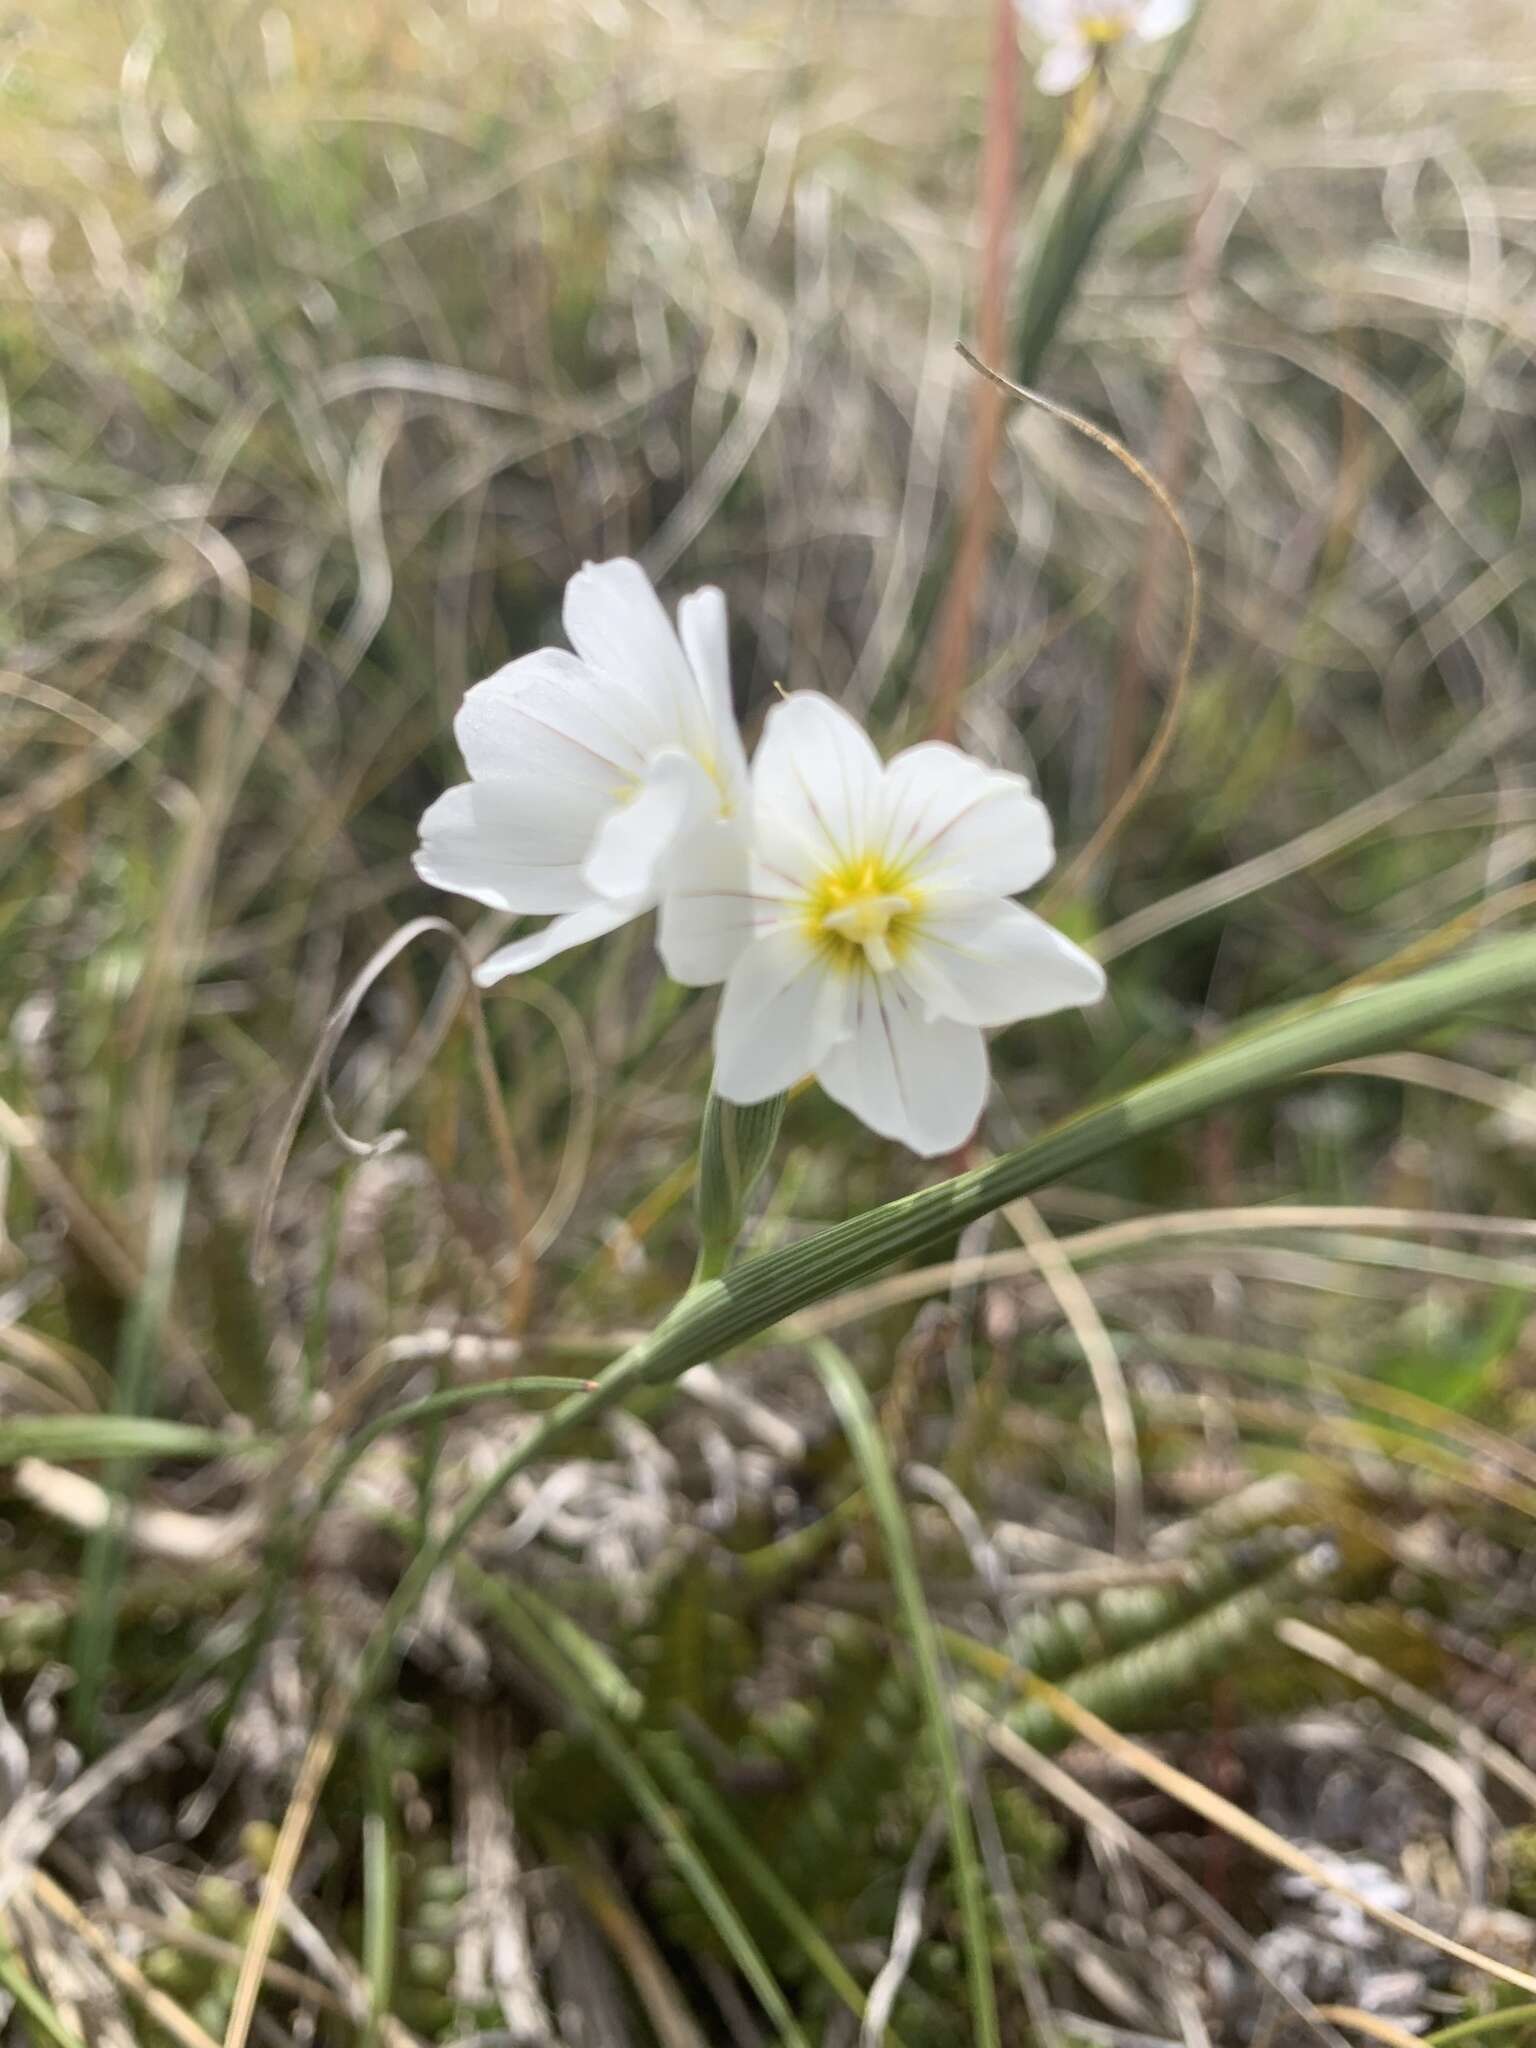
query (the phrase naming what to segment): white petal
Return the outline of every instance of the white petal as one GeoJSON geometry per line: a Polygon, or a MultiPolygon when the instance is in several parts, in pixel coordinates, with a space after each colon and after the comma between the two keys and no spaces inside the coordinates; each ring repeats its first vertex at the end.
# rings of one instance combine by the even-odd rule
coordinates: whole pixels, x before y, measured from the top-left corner
{"type": "Polygon", "coordinates": [[[697,741],[706,728],[703,700],[674,627],[644,571],[635,561],[623,558],[586,565],[566,583],[562,618],[569,638],[582,659],[641,699],[660,723],[657,744],[697,741]]]}
{"type": "Polygon", "coordinates": [[[509,975],[528,970],[569,949],[610,932],[643,912],[645,904],[594,901],[568,914],[554,918],[538,932],[496,950],[476,968],[474,978],[481,987],[488,987],[509,975]]]}
{"type": "Polygon", "coordinates": [[[756,935],[777,921],[780,907],[751,893],[749,845],[745,829],[737,820],[714,820],[684,835],[675,848],[660,907],[657,935],[658,951],[669,977],[686,985],[701,986],[725,980],[740,954],[756,935]]]}
{"type": "Polygon", "coordinates": [[[783,931],[758,939],[742,952],[728,977],[716,1022],[714,1088],[725,1099],[740,1103],[756,1102],[782,1092],[817,1066],[846,1026],[845,1013],[849,980],[828,967],[798,931],[783,931]]]}
{"type": "Polygon", "coordinates": [[[1022,20],[1044,39],[1053,41],[1075,29],[1082,11],[1077,0],[1015,0],[1016,10],[1022,20]]]}
{"type": "Polygon", "coordinates": [[[796,692],[770,710],[752,766],[752,801],[756,850],[763,865],[783,881],[803,880],[868,850],[881,785],[882,767],[879,755],[857,722],[828,698],[812,692],[796,692]]]}
{"type": "Polygon", "coordinates": [[[527,913],[559,912],[585,904],[591,895],[580,870],[605,807],[591,792],[549,783],[492,780],[459,785],[449,790],[428,809],[421,822],[422,843],[415,857],[416,870],[424,881],[497,909],[527,913]]]}
{"type": "Polygon", "coordinates": [[[993,1027],[1099,1001],[1107,986],[1103,970],[1090,956],[1054,928],[1018,904],[995,898],[956,904],[947,903],[922,925],[902,959],[901,972],[918,993],[927,1013],[973,1025],[993,1027]]]}
{"type": "Polygon", "coordinates": [[[1089,74],[1093,61],[1093,49],[1086,39],[1074,37],[1055,44],[1046,51],[1037,69],[1036,84],[1043,94],[1058,96],[1074,90],[1089,74]]]}
{"type": "Polygon", "coordinates": [[[985,1043],[978,1028],[923,1015],[916,993],[904,985],[902,974],[864,975],[859,979],[851,1034],[824,1056],[816,1068],[817,1079],[830,1095],[878,1133],[905,1144],[924,1157],[955,1151],[973,1132],[985,1102],[989,1081],[985,1043]]]}
{"type": "Polygon", "coordinates": [[[608,898],[655,900],[663,870],[675,842],[684,831],[707,818],[715,802],[715,789],[704,769],[690,754],[672,748],[654,755],[632,800],[609,812],[598,829],[583,871],[589,888],[608,898]]]}
{"type": "Polygon", "coordinates": [[[883,792],[883,842],[888,859],[900,867],[910,867],[915,881],[929,887],[1009,895],[1033,885],[1049,870],[1055,855],[1050,818],[1023,777],[987,767],[946,744],[934,742],[907,749],[888,764],[883,792]]]}
{"type": "Polygon", "coordinates": [[[664,739],[647,709],[630,692],[600,676],[573,655],[558,649],[543,649],[512,662],[468,691],[455,721],[455,733],[472,778],[558,779],[563,785],[615,794],[638,777],[650,752],[664,739]]]}
{"type": "Polygon", "coordinates": [[[1143,0],[1136,13],[1134,32],[1139,40],[1150,43],[1170,36],[1185,25],[1193,12],[1193,0],[1143,0]]]}
{"type": "Polygon", "coordinates": [[[723,592],[708,585],[684,597],[678,604],[678,633],[706,708],[722,783],[731,791],[743,789],[747,776],[746,758],[734,709],[730,672],[727,611],[723,592]]]}

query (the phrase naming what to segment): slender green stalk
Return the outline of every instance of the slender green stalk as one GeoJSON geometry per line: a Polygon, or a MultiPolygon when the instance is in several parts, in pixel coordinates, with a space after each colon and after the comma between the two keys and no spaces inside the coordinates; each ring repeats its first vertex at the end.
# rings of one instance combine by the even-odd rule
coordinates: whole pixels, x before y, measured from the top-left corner
{"type": "Polygon", "coordinates": [[[1536,2004],[1524,2003],[1465,2018],[1424,2037],[1426,2048],[1451,2048],[1451,2044],[1477,2041],[1491,2035],[1525,2027],[1536,2027],[1536,2004]]]}
{"type": "MultiPolygon", "coordinates": [[[[557,1655],[572,1669],[583,1687],[617,1726],[631,1731],[641,1724],[645,1704],[644,1694],[628,1678],[613,1657],[575,1622],[560,1603],[545,1597],[529,1584],[517,1583],[514,1600],[521,1615],[541,1632],[552,1653],[557,1655]]],[[[472,1599],[482,1595],[488,1576],[475,1565],[461,1559],[455,1568],[463,1587],[472,1599]]],[[[504,1588],[494,1612],[502,1614],[508,1594],[504,1588]]]]}
{"type": "Polygon", "coordinates": [[[1169,40],[1160,64],[1117,150],[1106,165],[1093,154],[1075,161],[1059,158],[1036,210],[1046,224],[1022,264],[1023,281],[1014,337],[1015,374],[1021,383],[1036,384],[1045,358],[1070,309],[1101,236],[1125,197],[1166,94],[1189,49],[1200,12],[1198,7],[1185,28],[1169,40]]]}
{"type": "MultiPolygon", "coordinates": [[[[80,1598],[70,1656],[77,1680],[70,1696],[71,1720],[81,1744],[88,1752],[95,1749],[100,1707],[112,1665],[121,1583],[127,1560],[127,1520],[138,1477],[137,1462],[122,1457],[102,1475],[112,1504],[109,1518],[88,1539],[83,1560],[80,1598]]],[[[152,1210],[143,1285],[126,1318],[115,1370],[115,1411],[123,1423],[143,1422],[152,1406],[162,1330],[169,1309],[186,1202],[185,1181],[161,1187],[152,1210]]]]}
{"type": "MultiPolygon", "coordinates": [[[[727,1805],[706,1780],[676,1734],[639,1730],[644,1699],[605,1651],[558,1606],[524,1584],[511,1589],[460,1560],[458,1578],[472,1599],[494,1586],[494,1611],[503,1619],[513,1611],[543,1635],[553,1676],[557,1659],[625,1739],[633,1741],[637,1755],[768,1908],[786,1934],[850,2010],[862,2016],[865,1995],[832,1946],[735,1821],[727,1805]]],[[[887,2029],[888,2048],[902,2048],[895,2029],[887,2029]]]]}
{"type": "Polygon", "coordinates": [[[742,1264],[724,1277],[692,1289],[658,1328],[612,1363],[590,1389],[570,1397],[549,1413],[480,1485],[445,1531],[415,1556],[396,1588],[359,1668],[359,1683],[371,1689],[389,1660],[395,1636],[441,1564],[454,1553],[515,1474],[552,1453],[571,1433],[647,1384],[670,1383],[691,1365],[711,1359],[790,1315],[906,1258],[932,1251],[968,1223],[1137,1141],[1245,1097],[1284,1085],[1315,1068],[1402,1045],[1488,1002],[1536,992],[1536,936],[1526,935],[1481,948],[1458,961],[1292,1012],[1235,1036],[1100,1106],[1081,1112],[1012,1154],[742,1264]]]}
{"type": "Polygon", "coordinates": [[[369,1994],[369,2011],[364,2030],[364,2048],[374,2048],[383,2037],[382,2022],[392,2009],[399,1903],[398,1875],[393,1837],[393,1803],[386,1731],[382,1718],[375,1714],[366,1719],[362,1731],[366,1788],[362,1825],[363,1925],[362,1961],[369,1994]]]}
{"type": "Polygon", "coordinates": [[[29,2020],[54,2048],[85,2048],[80,2038],[60,2019],[52,2005],[38,1989],[7,1945],[0,1943],[0,1986],[10,1993],[18,2008],[26,2014],[29,2020]]]}
{"type": "Polygon", "coordinates": [[[973,2037],[978,2048],[999,2048],[1000,2038],[988,1934],[986,1890],[935,1626],[925,1598],[915,1546],[874,1409],[862,1383],[846,1356],[829,1340],[820,1340],[810,1348],[860,1470],[885,1546],[892,1579],[917,1668],[930,1739],[941,1781],[966,1955],[973,2037]]]}
{"type": "Polygon", "coordinates": [[[96,1460],[213,1459],[231,1456],[272,1458],[279,1448],[275,1438],[238,1438],[218,1430],[143,1415],[78,1413],[74,1414],[9,1416],[0,1421],[0,1466],[35,1457],[72,1464],[96,1460]]]}
{"type": "MultiPolygon", "coordinates": [[[[689,1754],[666,1738],[653,1735],[645,1741],[645,1756],[674,1797],[762,1902],[830,1988],[855,2015],[863,2016],[866,2003],[863,1991],[829,1941],[737,1823],[726,1805],[695,1767],[689,1754]]],[[[903,2048],[895,2028],[887,2026],[884,2035],[885,2048],[903,2048]]]]}
{"type": "Polygon", "coordinates": [[[810,2047],[766,1961],[675,1806],[651,1772],[631,1738],[578,1668],[543,1632],[516,1586],[469,1568],[463,1576],[529,1662],[562,1695],[579,1719],[606,1767],[619,1782],[653,1832],[666,1857],[689,1888],[776,2029],[781,2048],[810,2047]]]}
{"type": "Polygon", "coordinates": [[[711,1093],[706,1106],[700,1137],[696,1206],[701,1246],[693,1284],[717,1278],[725,1269],[741,1235],[750,1198],[771,1157],[780,1127],[787,1098],[783,1094],[755,1104],[736,1105],[711,1093]]]}
{"type": "Polygon", "coordinates": [[[571,1393],[592,1388],[594,1381],[557,1376],[537,1375],[482,1381],[443,1389],[379,1414],[347,1438],[323,1482],[310,1518],[310,1526],[329,1506],[343,1480],[364,1452],[380,1438],[423,1421],[440,1419],[487,1401],[499,1401],[539,1392],[571,1393]]]}

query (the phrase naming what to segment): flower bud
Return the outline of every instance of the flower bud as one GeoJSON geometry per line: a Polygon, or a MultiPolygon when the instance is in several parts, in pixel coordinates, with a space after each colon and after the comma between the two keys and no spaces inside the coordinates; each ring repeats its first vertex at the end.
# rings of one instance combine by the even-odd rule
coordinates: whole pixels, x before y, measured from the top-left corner
{"type": "Polygon", "coordinates": [[[706,1108],[701,1136],[696,1209],[704,1258],[716,1269],[740,1236],[748,1201],[771,1156],[781,1124],[786,1098],[783,1093],[749,1105],[732,1104],[711,1093],[706,1108]]]}

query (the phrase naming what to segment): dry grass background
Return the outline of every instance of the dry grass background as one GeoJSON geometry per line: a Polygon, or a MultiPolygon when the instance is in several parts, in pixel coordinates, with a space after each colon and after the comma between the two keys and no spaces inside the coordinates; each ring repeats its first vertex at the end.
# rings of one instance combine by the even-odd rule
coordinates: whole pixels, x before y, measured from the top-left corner
{"type": "MultiPolygon", "coordinates": [[[[334,1048],[334,1112],[357,1150],[312,1105],[275,1184],[282,1119],[351,977],[429,902],[407,865],[419,812],[456,769],[448,722],[466,683],[553,633],[561,582],[581,558],[635,550],[667,591],[723,583],[749,726],[779,680],[831,690],[897,741],[927,726],[942,572],[964,473],[987,32],[983,8],[701,1],[125,9],[65,1],[0,22],[6,192],[0,210],[0,987],[0,1504],[0,2041],[234,2043],[241,1957],[285,1814],[306,1820],[250,2040],[638,2045],[860,2037],[949,2043],[970,2038],[957,1905],[880,1516],[798,1335],[691,1374],[520,1480],[419,1616],[390,1689],[343,1728],[332,1773],[304,1775],[328,1701],[409,1555],[552,1396],[508,1378],[581,1375],[676,1299],[693,1260],[685,1178],[707,1077],[708,1005],[661,983],[642,931],[498,992],[486,1011],[517,1171],[498,1144],[455,954],[432,932],[382,967],[334,1048]],[[745,1952],[701,1899],[699,1870],[732,1901],[745,1952]]],[[[1135,1150],[966,1234],[944,1261],[821,1308],[871,1391],[961,1705],[1008,2043],[1536,2039],[1532,1256],[1536,1041],[1508,1009],[1135,1150]],[[1071,1696],[1020,1698],[1023,1665],[1071,1696]]],[[[1054,907],[1112,966],[1104,1009],[1006,1036],[985,1141],[998,1149],[1236,1020],[1525,914],[1531,905],[1536,43],[1525,4],[1213,4],[1037,379],[1139,451],[1179,495],[1207,580],[1202,648],[1165,769],[1110,853],[1054,907]]],[[[1039,777],[1067,851],[1084,844],[1155,729],[1183,604],[1177,561],[1134,482],[1053,420],[1009,417],[961,730],[970,747],[1039,777]]],[[[919,1170],[810,1097],[793,1105],[757,1245],[777,1244],[919,1181],[919,1170]]],[[[1025,92],[1015,244],[1026,270],[1064,112],[1025,92]]]]}

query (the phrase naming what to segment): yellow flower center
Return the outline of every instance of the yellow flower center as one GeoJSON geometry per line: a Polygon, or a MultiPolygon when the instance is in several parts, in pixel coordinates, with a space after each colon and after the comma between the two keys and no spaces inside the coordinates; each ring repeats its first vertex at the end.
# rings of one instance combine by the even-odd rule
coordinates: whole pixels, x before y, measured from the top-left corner
{"type": "Polygon", "coordinates": [[[1080,25],[1081,34],[1089,44],[1099,47],[1110,46],[1123,39],[1128,32],[1129,24],[1123,15],[1108,13],[1086,17],[1080,25]]]}
{"type": "Polygon", "coordinates": [[[895,967],[913,932],[920,899],[905,875],[877,856],[852,860],[821,877],[805,905],[806,930],[820,951],[844,972],[866,967],[882,975],[895,967]]]}

